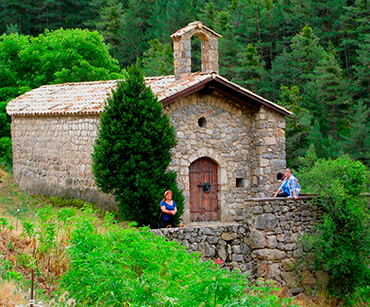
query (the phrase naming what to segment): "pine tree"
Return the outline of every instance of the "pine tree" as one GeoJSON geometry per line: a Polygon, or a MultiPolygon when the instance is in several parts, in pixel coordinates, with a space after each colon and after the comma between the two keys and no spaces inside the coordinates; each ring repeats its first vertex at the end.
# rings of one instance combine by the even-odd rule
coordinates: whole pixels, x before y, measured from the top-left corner
{"type": "Polygon", "coordinates": [[[349,136],[345,137],[345,141],[344,146],[346,154],[347,153],[354,159],[360,161],[370,167],[370,124],[369,126],[370,111],[363,102],[360,101],[354,106],[353,111],[354,115],[350,116],[351,120],[350,127],[351,125],[351,130],[349,136]]]}
{"type": "Polygon", "coordinates": [[[301,107],[300,106],[302,98],[299,92],[299,88],[296,86],[289,88],[282,85],[281,92],[281,99],[279,103],[289,109],[293,114],[286,119],[286,146],[287,162],[290,167],[295,169],[300,165],[299,158],[305,154],[309,146],[308,137],[310,133],[311,124],[312,120],[312,116],[309,111],[301,107]]]}
{"type": "Polygon", "coordinates": [[[95,23],[96,27],[103,36],[106,43],[110,46],[110,50],[113,56],[117,59],[124,58],[124,54],[121,53],[123,38],[124,9],[122,3],[116,0],[107,0],[107,3],[100,10],[99,16],[95,19],[95,23]]]}
{"type": "Polygon", "coordinates": [[[370,62],[370,34],[367,34],[365,38],[365,43],[361,45],[358,51],[358,55],[357,60],[359,64],[355,66],[355,75],[356,79],[355,84],[355,89],[356,98],[368,103],[366,104],[370,107],[370,76],[369,72],[370,62]]]}
{"type": "MultiPolygon", "coordinates": [[[[325,136],[329,134],[337,141],[344,124],[344,116],[350,102],[350,96],[348,90],[349,86],[343,76],[343,72],[334,55],[329,52],[319,63],[315,69],[312,79],[313,87],[316,90],[309,90],[311,99],[311,106],[318,106],[314,109],[312,109],[313,114],[320,121],[321,129],[325,136]]],[[[309,89],[312,87],[308,86],[307,88],[309,89]]]]}
{"type": "Polygon", "coordinates": [[[248,44],[245,52],[240,59],[241,66],[238,66],[237,75],[234,79],[233,82],[243,81],[245,87],[253,91],[258,93],[258,91],[261,87],[260,83],[262,82],[266,73],[263,67],[264,63],[261,58],[257,51],[252,44],[248,44]]]}
{"type": "Polygon", "coordinates": [[[184,200],[176,184],[176,173],[167,170],[172,157],[170,151],[176,144],[176,139],[174,129],[170,124],[168,116],[164,114],[162,106],[144,81],[143,75],[138,66],[131,66],[128,70],[124,81],[119,83],[116,90],[108,100],[108,103],[101,117],[99,134],[94,147],[93,160],[93,171],[97,185],[103,192],[110,193],[114,195],[123,218],[137,222],[142,225],[156,226],[159,209],[159,204],[165,190],[172,190],[174,199],[178,208],[177,221],[182,213],[184,200]]]}
{"type": "Polygon", "coordinates": [[[145,76],[154,76],[169,75],[173,74],[174,69],[173,66],[173,53],[172,48],[170,44],[161,44],[158,39],[155,39],[149,42],[151,47],[148,51],[144,52],[143,58],[142,63],[143,61],[143,69],[145,76]]]}

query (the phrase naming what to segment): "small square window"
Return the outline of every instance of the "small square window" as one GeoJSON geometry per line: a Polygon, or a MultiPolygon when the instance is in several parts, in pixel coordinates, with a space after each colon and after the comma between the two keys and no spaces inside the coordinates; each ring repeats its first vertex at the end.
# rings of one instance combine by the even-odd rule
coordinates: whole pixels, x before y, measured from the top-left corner
{"type": "Polygon", "coordinates": [[[244,187],[244,178],[236,178],[236,187],[239,188],[244,187]]]}

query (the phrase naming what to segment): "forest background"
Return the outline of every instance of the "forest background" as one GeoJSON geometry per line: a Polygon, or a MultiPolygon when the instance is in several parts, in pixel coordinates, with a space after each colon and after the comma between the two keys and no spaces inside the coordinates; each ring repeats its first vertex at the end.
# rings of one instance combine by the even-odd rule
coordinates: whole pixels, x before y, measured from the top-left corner
{"type": "MultiPolygon", "coordinates": [[[[336,158],[345,154],[370,166],[370,33],[370,0],[201,0],[91,0],[0,0],[0,126],[0,160],[11,167],[10,118],[4,113],[7,102],[29,90],[44,84],[117,78],[122,70],[139,60],[146,76],[167,75],[173,74],[173,55],[171,34],[191,22],[198,20],[221,35],[219,42],[219,58],[220,74],[266,98],[284,106],[294,113],[287,121],[287,162],[291,168],[299,167],[299,157],[314,151],[318,158],[336,158]],[[55,44],[53,48],[46,46],[44,51],[65,48],[52,62],[63,58],[67,66],[72,49],[79,45],[75,40],[68,48],[59,46],[60,42],[68,38],[73,39],[84,36],[105,42],[107,49],[93,50],[104,56],[103,64],[95,65],[86,56],[79,72],[73,68],[63,69],[51,77],[47,77],[50,67],[45,69],[45,55],[37,47],[21,59],[23,46],[37,37],[40,45],[46,45],[44,38],[54,32],[59,34],[46,44],[55,44]],[[89,32],[96,31],[90,36],[85,32],[68,32],[60,29],[85,29],[89,32]]],[[[192,71],[200,71],[200,40],[193,36],[192,49],[192,71]]]]}

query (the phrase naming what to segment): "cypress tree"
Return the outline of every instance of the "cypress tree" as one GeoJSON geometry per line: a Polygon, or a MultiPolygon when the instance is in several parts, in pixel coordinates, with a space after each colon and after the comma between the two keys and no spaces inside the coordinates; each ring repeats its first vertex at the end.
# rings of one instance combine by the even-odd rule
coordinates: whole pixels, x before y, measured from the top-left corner
{"type": "Polygon", "coordinates": [[[167,170],[172,158],[171,150],[176,144],[176,138],[174,129],[170,124],[168,116],[164,114],[162,106],[149,88],[145,83],[142,72],[137,65],[129,67],[124,81],[118,83],[117,88],[109,99],[100,120],[100,131],[94,147],[93,160],[93,170],[96,184],[104,192],[113,194],[118,204],[120,215],[127,220],[135,221],[140,225],[156,226],[159,212],[159,204],[165,190],[172,190],[174,200],[178,206],[177,223],[183,211],[183,205],[184,199],[176,184],[176,173],[167,170]]]}

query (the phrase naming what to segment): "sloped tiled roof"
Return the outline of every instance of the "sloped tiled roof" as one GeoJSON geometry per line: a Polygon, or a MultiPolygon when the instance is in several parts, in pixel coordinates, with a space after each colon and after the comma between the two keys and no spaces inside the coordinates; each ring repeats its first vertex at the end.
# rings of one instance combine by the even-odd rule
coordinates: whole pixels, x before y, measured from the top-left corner
{"type": "Polygon", "coordinates": [[[197,28],[201,28],[205,29],[213,34],[218,37],[223,37],[211,29],[203,25],[203,23],[199,21],[197,21],[195,22],[189,23],[187,26],[177,31],[171,35],[172,38],[181,36],[185,33],[197,28]]]}
{"type": "MultiPolygon", "coordinates": [[[[108,96],[112,90],[116,88],[118,80],[113,80],[109,81],[100,81],[58,84],[52,85],[46,85],[30,91],[10,101],[7,106],[7,114],[12,115],[24,116],[33,115],[60,115],[83,114],[95,114],[101,112],[108,96]]],[[[289,115],[291,113],[284,108],[216,74],[204,73],[193,73],[189,77],[176,81],[174,76],[165,76],[144,78],[146,83],[157,97],[159,101],[165,105],[173,102],[176,98],[188,95],[210,85],[217,90],[218,87],[222,87],[224,92],[232,92],[237,99],[243,101],[258,105],[262,104],[285,115],[289,115]]]]}

